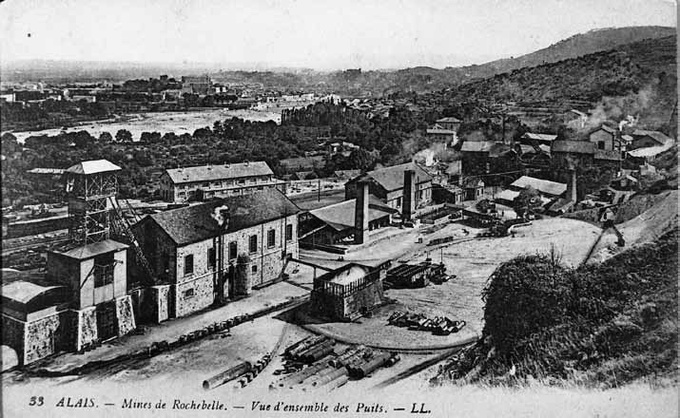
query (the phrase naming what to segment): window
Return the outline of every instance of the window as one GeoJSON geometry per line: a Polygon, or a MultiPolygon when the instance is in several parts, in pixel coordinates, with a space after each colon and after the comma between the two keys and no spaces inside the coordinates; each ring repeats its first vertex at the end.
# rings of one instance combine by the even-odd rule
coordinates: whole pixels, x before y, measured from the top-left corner
{"type": "Polygon", "coordinates": [[[213,269],[216,265],[216,252],[215,248],[208,248],[207,258],[208,268],[213,267],[213,269]]]}
{"type": "Polygon", "coordinates": [[[256,265],[253,265],[251,268],[251,270],[252,274],[256,274],[258,270],[256,265]]]}
{"type": "Polygon", "coordinates": [[[235,241],[233,241],[229,243],[229,259],[231,260],[237,258],[237,242],[235,241]]]}
{"type": "Polygon", "coordinates": [[[257,235],[251,235],[249,239],[249,249],[250,253],[254,253],[257,252],[257,235]]]}
{"type": "Polygon", "coordinates": [[[293,239],[293,225],[291,224],[287,224],[289,225],[286,225],[285,233],[286,235],[286,240],[289,241],[293,239]]]}
{"type": "Polygon", "coordinates": [[[189,275],[193,273],[194,269],[194,259],[193,255],[188,255],[184,257],[184,276],[189,275]]]}
{"type": "Polygon", "coordinates": [[[601,141],[599,142],[598,143],[598,149],[602,150],[605,149],[605,143],[601,141]]]}
{"type": "Polygon", "coordinates": [[[192,298],[195,294],[193,287],[192,289],[188,289],[183,292],[183,296],[185,300],[186,299],[192,298]]]}
{"type": "Polygon", "coordinates": [[[274,247],[276,238],[275,237],[275,231],[274,229],[270,229],[267,233],[267,246],[270,247],[274,247]]]}
{"type": "Polygon", "coordinates": [[[93,274],[94,272],[94,283],[95,287],[101,287],[113,283],[113,272],[115,264],[114,254],[112,251],[111,253],[103,254],[96,256],[94,260],[95,264],[93,274]]]}
{"type": "Polygon", "coordinates": [[[397,207],[401,207],[402,205],[402,199],[400,196],[398,199],[397,197],[396,205],[397,207]]]}

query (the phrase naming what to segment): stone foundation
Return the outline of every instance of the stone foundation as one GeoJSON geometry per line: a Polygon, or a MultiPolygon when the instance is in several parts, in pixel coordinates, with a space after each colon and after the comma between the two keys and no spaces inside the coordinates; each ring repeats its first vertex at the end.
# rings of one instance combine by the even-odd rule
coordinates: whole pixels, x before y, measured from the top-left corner
{"type": "Polygon", "coordinates": [[[118,336],[122,336],[128,334],[136,328],[136,322],[132,304],[132,297],[128,295],[120,298],[116,299],[116,311],[118,326],[118,336]]]}
{"type": "Polygon", "coordinates": [[[75,311],[76,316],[75,327],[76,332],[75,347],[75,351],[79,351],[86,345],[95,342],[98,338],[96,307],[92,306],[84,309],[75,311]]]}

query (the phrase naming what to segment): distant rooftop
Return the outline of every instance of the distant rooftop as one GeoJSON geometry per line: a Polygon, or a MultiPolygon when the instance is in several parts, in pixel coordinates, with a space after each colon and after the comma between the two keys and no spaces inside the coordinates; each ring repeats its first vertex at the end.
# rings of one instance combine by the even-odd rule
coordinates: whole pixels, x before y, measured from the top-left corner
{"type": "Polygon", "coordinates": [[[105,159],[98,160],[84,161],[67,168],[64,172],[68,173],[81,174],[85,174],[85,175],[105,172],[116,171],[121,170],[121,167],[118,166],[105,159]]]}
{"type": "Polygon", "coordinates": [[[210,165],[199,166],[171,169],[167,169],[166,172],[173,183],[177,184],[201,181],[208,181],[248,177],[273,175],[273,172],[266,162],[262,161],[248,162],[232,164],[210,165]]]}

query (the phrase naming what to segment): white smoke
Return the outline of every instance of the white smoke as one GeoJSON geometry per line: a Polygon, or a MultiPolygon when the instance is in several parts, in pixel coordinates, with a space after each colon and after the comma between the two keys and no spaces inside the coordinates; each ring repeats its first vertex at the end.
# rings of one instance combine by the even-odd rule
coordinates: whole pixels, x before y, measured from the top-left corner
{"type": "Polygon", "coordinates": [[[228,226],[228,212],[229,208],[226,204],[215,208],[211,216],[217,223],[220,227],[224,226],[225,230],[228,226]]]}
{"type": "Polygon", "coordinates": [[[618,127],[619,131],[622,131],[624,127],[628,127],[631,128],[637,125],[638,120],[639,116],[634,117],[630,115],[628,115],[628,116],[620,121],[618,127]]]}

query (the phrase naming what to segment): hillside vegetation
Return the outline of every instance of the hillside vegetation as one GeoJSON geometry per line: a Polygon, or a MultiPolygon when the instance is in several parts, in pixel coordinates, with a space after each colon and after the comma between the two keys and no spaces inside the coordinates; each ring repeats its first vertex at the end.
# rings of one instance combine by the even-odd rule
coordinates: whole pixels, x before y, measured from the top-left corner
{"type": "Polygon", "coordinates": [[[669,383],[677,379],[678,257],[677,226],[654,242],[632,248],[600,264],[571,269],[561,266],[557,254],[522,256],[502,265],[493,274],[484,292],[485,306],[485,327],[479,343],[448,364],[437,379],[439,383],[450,380],[462,383],[473,382],[489,384],[522,385],[537,380],[550,384],[613,387],[639,380],[647,380],[653,383],[669,383]]]}

